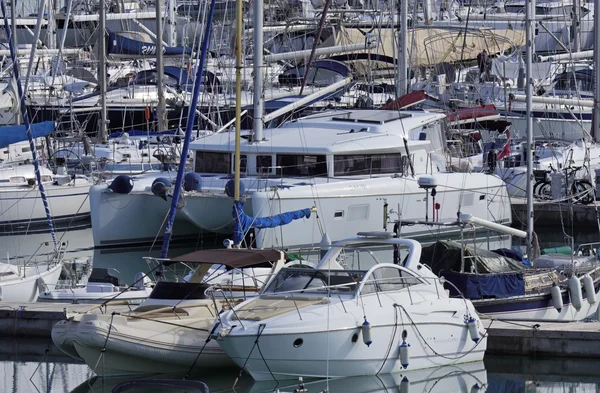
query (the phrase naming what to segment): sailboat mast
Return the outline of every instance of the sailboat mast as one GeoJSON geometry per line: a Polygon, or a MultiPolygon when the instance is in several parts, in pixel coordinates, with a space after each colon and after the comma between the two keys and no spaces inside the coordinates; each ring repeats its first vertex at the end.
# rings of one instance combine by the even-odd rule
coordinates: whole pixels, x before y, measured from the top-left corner
{"type": "Polygon", "coordinates": [[[408,1],[404,0],[399,0],[400,12],[400,24],[398,46],[398,70],[397,93],[397,98],[407,93],[408,79],[407,67],[408,61],[407,39],[408,25],[408,1]]]}
{"type": "Polygon", "coordinates": [[[253,117],[254,121],[253,121],[255,141],[259,142],[263,140],[263,107],[264,107],[262,94],[263,80],[263,21],[264,17],[263,4],[263,0],[254,0],[254,28],[253,32],[254,38],[254,56],[253,60],[254,82],[254,95],[253,108],[254,112],[253,117]]]}
{"type": "MultiPolygon", "coordinates": [[[[107,132],[107,113],[106,98],[107,84],[106,77],[107,73],[106,62],[106,5],[104,0],[100,0],[99,19],[99,26],[97,34],[98,58],[98,82],[100,90],[100,98],[101,110],[99,116],[99,125],[98,142],[102,143],[106,141],[108,133],[107,132]]],[[[65,32],[67,28],[68,19],[65,23],[65,32]]]]}
{"type": "Polygon", "coordinates": [[[535,14],[535,0],[526,0],[526,7],[525,12],[526,24],[525,28],[526,40],[525,72],[526,76],[525,95],[526,93],[527,141],[527,188],[526,192],[527,204],[527,217],[526,221],[527,241],[527,254],[530,261],[533,259],[533,235],[534,231],[533,210],[533,184],[534,180],[533,171],[533,162],[534,150],[533,139],[532,94],[532,67],[533,49],[534,31],[533,18],[535,14]]]}
{"type": "MultiPolygon", "coordinates": [[[[593,126],[592,135],[596,142],[600,141],[600,75],[598,72],[600,61],[600,45],[595,44],[594,47],[593,57],[594,61],[594,69],[595,75],[594,82],[595,86],[594,95],[593,120],[592,124],[593,126]]],[[[600,3],[594,5],[594,21],[596,21],[594,28],[594,43],[600,43],[600,28],[597,21],[600,21],[600,3]]]]}
{"type": "Polygon", "coordinates": [[[32,156],[36,178],[46,215],[53,242],[56,251],[58,245],[54,229],[52,218],[47,200],[44,186],[41,180],[41,176],[37,154],[28,114],[25,98],[19,76],[19,67],[16,48],[12,36],[12,32],[9,24],[5,0],[0,0],[0,6],[3,16],[4,22],[4,26],[6,30],[13,70],[13,77],[17,87],[17,91],[20,101],[20,106],[32,156]]]}
{"type": "Polygon", "coordinates": [[[155,0],[156,14],[156,51],[157,87],[158,104],[156,109],[157,123],[157,131],[167,131],[166,122],[166,107],[164,93],[164,86],[163,79],[164,75],[163,56],[163,42],[162,23],[161,0],[155,0]]]}
{"type": "Polygon", "coordinates": [[[239,202],[240,196],[240,149],[241,127],[241,86],[242,56],[242,32],[243,0],[237,0],[236,5],[236,86],[235,84],[236,92],[235,128],[235,142],[234,165],[234,200],[239,202]]]}
{"type": "MultiPolygon", "coordinates": [[[[198,98],[202,84],[203,75],[210,39],[215,6],[215,0],[211,0],[210,8],[206,24],[203,42],[202,41],[201,52],[194,82],[194,89],[188,111],[189,114],[187,118],[185,135],[181,152],[179,165],[170,208],[167,219],[161,252],[161,259],[167,258],[170,242],[172,236],[173,226],[181,193],[181,189],[183,181],[191,137],[195,121],[198,98]]],[[[162,40],[162,37],[157,37],[157,41],[162,40]]]]}

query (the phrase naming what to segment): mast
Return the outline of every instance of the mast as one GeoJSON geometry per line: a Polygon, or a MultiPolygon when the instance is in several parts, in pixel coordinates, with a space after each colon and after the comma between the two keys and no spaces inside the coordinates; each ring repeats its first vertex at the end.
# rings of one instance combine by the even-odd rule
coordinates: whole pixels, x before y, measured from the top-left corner
{"type": "MultiPolygon", "coordinates": [[[[262,94],[263,80],[263,21],[264,17],[263,4],[263,0],[254,0],[254,28],[253,32],[254,38],[254,57],[253,61],[254,81],[254,98],[253,102],[254,118],[253,122],[255,137],[255,142],[261,142],[263,139],[263,116],[264,106],[262,94]]],[[[236,131],[237,129],[237,122],[236,124],[236,131]]]]}
{"type": "Polygon", "coordinates": [[[11,0],[11,27],[13,34],[12,41],[13,39],[13,45],[15,49],[18,48],[17,37],[16,21],[17,17],[16,9],[17,5],[17,0],[11,0]]]}
{"type": "MultiPolygon", "coordinates": [[[[99,115],[99,125],[98,142],[102,143],[106,141],[107,137],[107,115],[106,96],[107,86],[106,75],[107,75],[106,60],[106,5],[104,0],[100,0],[99,21],[99,27],[97,35],[98,53],[98,82],[100,89],[100,99],[101,109],[99,115]]],[[[68,19],[65,23],[65,30],[68,23],[68,19]]]]}
{"type": "Polygon", "coordinates": [[[209,45],[215,4],[215,0],[211,0],[211,3],[205,30],[204,39],[202,45],[200,58],[195,77],[193,93],[188,112],[189,113],[186,124],[186,131],[180,158],[180,163],[178,168],[176,181],[174,186],[173,195],[166,225],[161,253],[161,259],[167,258],[175,217],[180,196],[190,142],[196,115],[196,111],[191,108],[196,108],[200,91],[202,84],[202,77],[209,45]]]}
{"type": "Polygon", "coordinates": [[[533,235],[534,231],[533,210],[533,184],[534,180],[533,173],[533,129],[532,106],[532,68],[534,29],[533,20],[532,18],[535,14],[535,0],[526,0],[526,24],[525,28],[526,40],[525,77],[526,77],[525,92],[527,98],[526,102],[527,132],[527,191],[526,195],[527,199],[527,217],[526,221],[527,241],[527,256],[531,262],[533,255],[533,235]]]}
{"type": "Polygon", "coordinates": [[[596,142],[600,141],[600,75],[598,72],[600,61],[600,46],[596,43],[600,43],[600,30],[597,21],[600,21],[600,3],[594,5],[594,19],[595,23],[594,30],[594,35],[595,41],[593,54],[594,59],[595,83],[593,117],[592,125],[593,125],[592,135],[596,142]]]}
{"type": "Polygon", "coordinates": [[[399,0],[400,10],[400,25],[398,45],[398,70],[397,93],[397,97],[400,97],[408,92],[408,80],[407,66],[408,60],[408,49],[407,45],[408,41],[407,37],[408,27],[407,25],[408,21],[408,1],[404,0],[399,0]]]}
{"type": "Polygon", "coordinates": [[[573,17],[572,21],[573,37],[573,43],[572,52],[578,52],[581,50],[580,37],[580,22],[581,18],[580,11],[581,11],[580,4],[580,0],[573,0],[573,17]]]}
{"type": "Polygon", "coordinates": [[[9,24],[5,0],[0,0],[0,7],[2,11],[10,51],[13,70],[13,77],[17,87],[17,91],[20,101],[20,106],[25,127],[34,164],[34,168],[37,182],[44,207],[55,250],[58,246],[47,199],[44,186],[41,180],[41,176],[37,154],[28,114],[25,98],[19,76],[19,67],[18,60],[11,29],[9,24]]]}
{"type": "MultiPolygon", "coordinates": [[[[52,0],[47,0],[47,9],[48,13],[47,22],[47,27],[46,44],[49,49],[56,49],[56,38],[55,34],[56,30],[55,9],[55,2],[52,0]]],[[[65,21],[65,29],[68,24],[68,21],[65,21]]],[[[34,42],[34,47],[36,44],[34,42]]]]}
{"type": "Polygon", "coordinates": [[[176,0],[167,0],[168,7],[167,24],[167,42],[170,47],[177,46],[176,40],[177,42],[177,36],[175,24],[176,22],[175,18],[175,14],[176,0]]]}
{"type": "MultiPolygon", "coordinates": [[[[158,104],[156,109],[157,123],[157,131],[167,131],[166,122],[166,107],[164,93],[164,86],[163,79],[164,75],[163,56],[163,47],[162,20],[161,5],[159,0],[155,0],[156,14],[156,45],[157,57],[156,61],[157,77],[157,88],[158,104]]],[[[194,106],[189,108],[195,108],[194,106]]]]}
{"type": "Polygon", "coordinates": [[[240,149],[241,127],[241,81],[242,59],[242,22],[243,4],[242,0],[237,0],[236,3],[236,85],[235,83],[236,90],[235,131],[235,142],[234,165],[234,201],[239,201],[240,197],[240,149]]]}

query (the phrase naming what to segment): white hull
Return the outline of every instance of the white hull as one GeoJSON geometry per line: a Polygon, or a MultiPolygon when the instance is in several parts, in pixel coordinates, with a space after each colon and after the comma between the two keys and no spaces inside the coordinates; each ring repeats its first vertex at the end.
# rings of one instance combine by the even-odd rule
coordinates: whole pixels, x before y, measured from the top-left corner
{"type": "MultiPolygon", "coordinates": [[[[10,188],[0,190],[0,233],[13,233],[23,231],[34,231],[38,229],[48,230],[44,206],[38,188],[20,187],[10,188]]],[[[68,224],[73,221],[88,219],[90,211],[88,195],[90,183],[82,179],[77,179],[75,186],[55,186],[51,184],[45,185],[50,211],[55,225],[62,223],[68,224]]]]}
{"type": "Polygon", "coordinates": [[[125,301],[131,304],[138,304],[148,297],[153,289],[149,288],[145,288],[142,290],[129,290],[121,292],[108,292],[104,293],[100,292],[87,292],[85,288],[76,288],[74,289],[62,289],[40,293],[38,301],[72,303],[100,303],[111,300],[122,302],[125,301]]]}
{"type": "Polygon", "coordinates": [[[62,264],[58,264],[46,271],[42,271],[43,267],[40,267],[40,272],[38,273],[35,268],[28,268],[26,277],[12,279],[0,280],[0,301],[5,302],[36,302],[41,288],[54,288],[59,278],[62,271],[62,264]]]}
{"type": "MultiPolygon", "coordinates": [[[[145,193],[117,194],[110,191],[106,185],[98,185],[90,188],[91,217],[93,238],[95,247],[109,246],[148,242],[161,241],[163,236],[167,213],[170,206],[170,201],[165,201],[149,192],[145,193]]],[[[199,229],[177,213],[174,228],[174,240],[181,236],[191,238],[202,233],[199,229]]]]}
{"type": "MultiPolygon", "coordinates": [[[[256,335],[233,336],[219,343],[238,366],[242,367],[248,358],[245,369],[256,381],[305,377],[347,377],[401,372],[405,370],[400,363],[399,346],[402,343],[399,331],[393,339],[394,326],[371,327],[373,342],[369,348],[363,343],[361,338],[355,343],[351,342],[352,335],[360,330],[354,326],[348,326],[344,329],[335,331],[270,335],[265,333],[259,337],[260,354],[256,348],[250,353],[256,339],[256,335]],[[300,336],[304,342],[302,347],[295,349],[292,344],[300,336]],[[390,344],[391,348],[389,356],[384,357],[390,344]]],[[[444,337],[454,336],[448,342],[434,346],[435,351],[451,359],[446,359],[436,356],[419,342],[418,334],[412,326],[405,325],[408,331],[408,342],[411,346],[411,356],[407,370],[415,370],[483,360],[486,344],[486,338],[475,348],[463,323],[452,324],[440,322],[429,322],[425,324],[416,324],[422,336],[434,339],[442,332],[444,337]]]]}
{"type": "MultiPolygon", "coordinates": [[[[313,206],[316,198],[317,215],[307,220],[298,220],[282,227],[257,231],[256,236],[256,247],[301,246],[318,245],[323,235],[319,227],[334,241],[349,237],[359,232],[378,231],[383,230],[384,198],[390,210],[399,211],[403,220],[424,220],[427,214],[429,220],[433,220],[433,202],[430,196],[427,212],[424,190],[419,188],[414,178],[398,178],[384,178],[293,188],[271,192],[254,193],[252,199],[252,210],[258,218],[313,206]]],[[[438,182],[436,202],[440,204],[440,209],[436,210],[438,221],[445,222],[455,221],[457,212],[468,213],[474,216],[503,224],[511,224],[511,214],[505,187],[501,180],[493,176],[470,174],[466,176],[439,173],[434,175],[438,182]]],[[[437,234],[447,236],[456,235],[460,232],[458,227],[438,229],[421,225],[401,227],[401,236],[420,240],[429,239],[437,234]]],[[[397,219],[398,215],[392,214],[389,219],[397,219]]]]}

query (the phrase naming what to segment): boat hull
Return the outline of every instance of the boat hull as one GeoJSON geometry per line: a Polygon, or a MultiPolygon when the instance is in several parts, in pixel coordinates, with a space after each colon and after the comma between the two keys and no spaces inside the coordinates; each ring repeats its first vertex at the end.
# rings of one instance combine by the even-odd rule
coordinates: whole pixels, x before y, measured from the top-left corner
{"type": "MultiPolygon", "coordinates": [[[[20,187],[15,189],[0,190],[0,235],[7,235],[37,233],[49,232],[48,224],[45,209],[38,188],[20,187]]],[[[89,224],[90,210],[88,194],[91,183],[81,180],[80,184],[73,186],[66,185],[62,186],[46,185],[45,188],[51,215],[56,229],[69,226],[73,224],[89,224]]]]}
{"type": "Polygon", "coordinates": [[[255,347],[256,335],[231,335],[219,343],[236,364],[246,370],[257,381],[303,377],[347,377],[393,373],[483,360],[486,345],[485,338],[477,346],[471,342],[464,324],[433,323],[417,325],[421,335],[434,338],[443,332],[443,336],[449,338],[445,344],[435,346],[436,352],[448,357],[444,359],[426,350],[418,340],[419,334],[413,326],[406,326],[412,353],[406,370],[401,364],[399,352],[400,332],[394,335],[395,326],[372,326],[371,331],[373,342],[370,347],[364,344],[361,337],[357,342],[352,343],[352,336],[360,330],[352,326],[342,330],[323,332],[283,334],[276,335],[264,334],[259,337],[255,347]],[[300,348],[294,348],[293,342],[300,338],[304,341],[300,348]],[[388,355],[386,347],[391,347],[388,355]]]}
{"type": "Polygon", "coordinates": [[[215,341],[206,341],[212,319],[202,318],[190,320],[183,320],[173,317],[156,321],[149,318],[129,319],[123,316],[100,316],[99,315],[85,315],[79,320],[65,320],[56,324],[52,330],[52,339],[56,346],[68,355],[82,360],[88,364],[97,375],[108,376],[140,374],[186,372],[194,368],[212,368],[233,367],[233,363],[220,348],[215,341]]]}
{"type": "Polygon", "coordinates": [[[7,281],[0,280],[0,301],[5,302],[33,302],[37,301],[40,292],[40,288],[54,288],[59,278],[62,271],[62,263],[48,269],[38,274],[32,274],[28,275],[24,278],[5,280],[7,281]]]}

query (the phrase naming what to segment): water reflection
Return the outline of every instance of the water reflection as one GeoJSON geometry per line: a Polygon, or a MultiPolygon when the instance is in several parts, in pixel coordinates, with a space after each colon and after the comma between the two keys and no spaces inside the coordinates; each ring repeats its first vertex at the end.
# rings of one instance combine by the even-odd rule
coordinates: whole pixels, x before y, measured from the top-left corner
{"type": "MultiPolygon", "coordinates": [[[[488,356],[484,361],[431,369],[407,371],[403,373],[323,380],[305,379],[304,383],[307,393],[354,393],[395,392],[401,393],[424,392],[497,393],[562,392],[577,393],[600,392],[600,379],[597,375],[600,368],[600,360],[583,359],[506,357],[488,356]]],[[[110,393],[117,384],[134,379],[134,377],[103,378],[95,377],[89,367],[63,354],[48,339],[22,338],[1,338],[0,346],[0,392],[25,393],[33,392],[56,393],[68,392],[75,393],[110,393]]],[[[300,386],[297,380],[274,382],[255,382],[245,374],[235,383],[240,371],[234,369],[220,371],[210,370],[193,374],[189,378],[205,382],[213,393],[251,393],[292,392],[300,386]]],[[[153,375],[136,378],[169,378],[182,379],[184,375],[153,375]]],[[[144,389],[145,393],[155,392],[168,393],[164,390],[152,390],[144,389]]]]}

